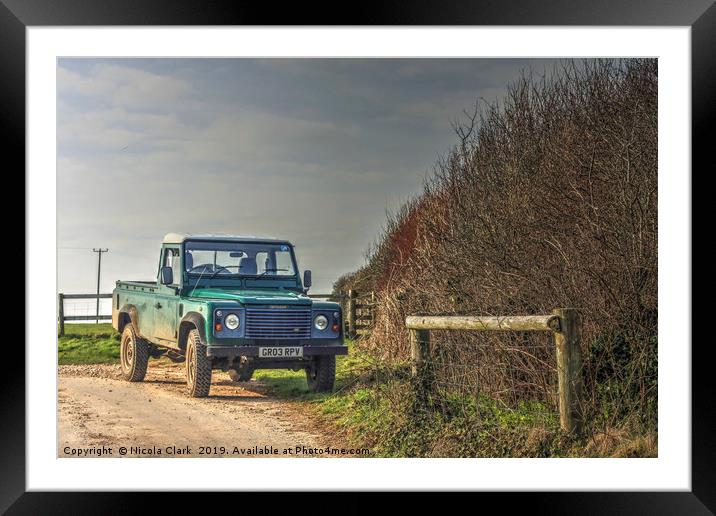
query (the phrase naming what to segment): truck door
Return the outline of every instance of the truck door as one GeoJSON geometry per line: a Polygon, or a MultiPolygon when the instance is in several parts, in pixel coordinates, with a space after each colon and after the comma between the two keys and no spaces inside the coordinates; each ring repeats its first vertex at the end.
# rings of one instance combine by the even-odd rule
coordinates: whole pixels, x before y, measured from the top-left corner
{"type": "Polygon", "coordinates": [[[179,297],[177,293],[181,283],[182,273],[180,266],[180,246],[164,246],[157,281],[158,288],[154,306],[154,333],[153,337],[163,344],[173,347],[177,342],[178,308],[179,297]],[[162,285],[160,276],[162,266],[170,266],[173,271],[173,285],[162,285]]]}

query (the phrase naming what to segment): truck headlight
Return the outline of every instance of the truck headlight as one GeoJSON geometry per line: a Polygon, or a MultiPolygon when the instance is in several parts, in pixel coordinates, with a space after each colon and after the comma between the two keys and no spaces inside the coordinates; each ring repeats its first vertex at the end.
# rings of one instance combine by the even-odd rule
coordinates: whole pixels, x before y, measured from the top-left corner
{"type": "Polygon", "coordinates": [[[317,315],[314,320],[314,324],[315,328],[321,331],[325,330],[327,328],[328,324],[328,319],[323,315],[317,315]]]}
{"type": "Polygon", "coordinates": [[[233,330],[237,329],[240,325],[240,320],[238,316],[235,314],[231,313],[226,316],[224,323],[225,325],[228,329],[233,330]]]}

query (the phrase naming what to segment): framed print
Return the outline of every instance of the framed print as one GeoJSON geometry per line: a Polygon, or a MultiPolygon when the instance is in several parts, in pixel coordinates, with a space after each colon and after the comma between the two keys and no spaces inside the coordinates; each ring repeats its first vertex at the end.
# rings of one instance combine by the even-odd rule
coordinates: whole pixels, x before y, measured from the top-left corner
{"type": "Polygon", "coordinates": [[[697,513],[714,511],[711,387],[707,380],[708,346],[692,345],[691,262],[691,170],[710,144],[715,10],[711,2],[538,5],[531,2],[359,7],[351,19],[270,13],[253,5],[149,4],[130,9],[125,4],[2,0],[0,15],[5,151],[26,174],[25,347],[7,345],[4,399],[2,508],[10,513],[38,513],[49,504],[62,511],[97,512],[109,499],[133,508],[142,503],[122,492],[90,495],[82,491],[479,491],[524,492],[520,499],[543,511],[697,513]]]}

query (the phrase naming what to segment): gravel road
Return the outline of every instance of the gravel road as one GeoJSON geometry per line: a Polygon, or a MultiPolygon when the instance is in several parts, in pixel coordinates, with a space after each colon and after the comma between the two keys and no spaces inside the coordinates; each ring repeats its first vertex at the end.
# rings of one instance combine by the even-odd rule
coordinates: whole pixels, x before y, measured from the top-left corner
{"type": "Polygon", "coordinates": [[[250,457],[325,456],[325,452],[315,452],[329,445],[327,437],[301,412],[299,404],[271,398],[262,393],[265,389],[256,381],[238,384],[231,381],[227,373],[215,371],[209,398],[195,399],[186,396],[183,364],[175,364],[163,359],[151,361],[145,382],[132,383],[121,380],[119,365],[76,365],[59,367],[58,392],[58,456],[161,457],[250,457]],[[126,448],[126,455],[120,455],[120,447],[126,448]]]}

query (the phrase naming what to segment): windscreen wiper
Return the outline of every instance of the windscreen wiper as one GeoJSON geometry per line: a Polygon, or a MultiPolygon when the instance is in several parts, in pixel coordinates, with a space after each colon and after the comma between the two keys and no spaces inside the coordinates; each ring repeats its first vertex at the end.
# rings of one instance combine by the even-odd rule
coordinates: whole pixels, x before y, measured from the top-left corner
{"type": "Polygon", "coordinates": [[[229,265],[225,266],[220,266],[217,269],[208,279],[213,279],[223,270],[227,270],[232,267],[240,267],[237,265],[229,265]]]}
{"type": "Polygon", "coordinates": [[[288,271],[288,269],[270,268],[266,268],[262,273],[258,275],[260,277],[265,275],[266,273],[271,272],[280,272],[278,271],[284,272],[288,271]]]}

